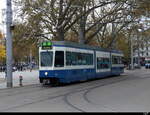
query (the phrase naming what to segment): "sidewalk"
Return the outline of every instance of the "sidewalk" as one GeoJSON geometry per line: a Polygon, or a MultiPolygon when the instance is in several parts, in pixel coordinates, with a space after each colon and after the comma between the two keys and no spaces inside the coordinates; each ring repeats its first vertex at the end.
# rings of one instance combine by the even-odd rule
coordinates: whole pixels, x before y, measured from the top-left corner
{"type": "MultiPolygon", "coordinates": [[[[13,72],[13,87],[18,87],[19,85],[19,76],[22,76],[23,78],[23,82],[22,80],[23,87],[25,85],[38,84],[39,82],[39,77],[38,79],[39,73],[38,75],[38,70],[32,70],[31,73],[28,69],[27,71],[17,71],[13,72]]],[[[6,88],[6,84],[7,82],[5,77],[5,73],[4,72],[0,72],[0,89],[6,88]]]]}
{"type": "Polygon", "coordinates": [[[148,72],[150,69],[145,69],[145,67],[141,67],[141,69],[137,69],[129,70],[125,68],[124,70],[125,74],[126,72],[131,73],[135,71],[137,71],[141,70],[145,72],[148,72]]]}

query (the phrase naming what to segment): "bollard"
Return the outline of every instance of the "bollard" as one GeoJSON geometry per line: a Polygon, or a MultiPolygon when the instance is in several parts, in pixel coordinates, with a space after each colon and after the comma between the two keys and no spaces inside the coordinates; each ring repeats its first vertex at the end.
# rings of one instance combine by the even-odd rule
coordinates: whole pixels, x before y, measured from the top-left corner
{"type": "Polygon", "coordinates": [[[23,86],[22,82],[23,78],[22,76],[19,76],[19,85],[22,86],[23,86]]]}

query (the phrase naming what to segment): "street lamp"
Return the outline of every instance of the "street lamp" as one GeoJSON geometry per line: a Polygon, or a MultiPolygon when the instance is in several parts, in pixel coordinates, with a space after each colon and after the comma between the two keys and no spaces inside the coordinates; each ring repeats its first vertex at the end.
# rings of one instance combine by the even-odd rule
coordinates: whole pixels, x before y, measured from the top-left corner
{"type": "Polygon", "coordinates": [[[7,8],[6,21],[6,65],[7,67],[6,72],[7,74],[6,73],[7,79],[7,86],[8,88],[12,88],[13,87],[12,76],[12,7],[11,0],[7,0],[6,4],[7,8]]]}
{"type": "Polygon", "coordinates": [[[133,37],[135,37],[131,34],[130,40],[131,48],[131,70],[135,69],[134,68],[134,64],[133,55],[133,37]]]}
{"type": "Polygon", "coordinates": [[[141,68],[141,64],[140,61],[141,63],[140,50],[140,43],[141,45],[140,41],[141,33],[139,36],[138,34],[142,32],[140,28],[138,31],[137,29],[137,37],[138,49],[138,68],[141,68]]]}

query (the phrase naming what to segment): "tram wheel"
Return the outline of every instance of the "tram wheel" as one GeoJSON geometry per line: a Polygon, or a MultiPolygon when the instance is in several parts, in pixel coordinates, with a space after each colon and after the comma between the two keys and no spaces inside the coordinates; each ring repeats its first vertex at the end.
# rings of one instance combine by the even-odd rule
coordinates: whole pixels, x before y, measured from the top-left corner
{"type": "Polygon", "coordinates": [[[57,86],[61,85],[60,84],[59,79],[55,78],[54,78],[52,79],[51,80],[51,85],[56,87],[57,86]]]}

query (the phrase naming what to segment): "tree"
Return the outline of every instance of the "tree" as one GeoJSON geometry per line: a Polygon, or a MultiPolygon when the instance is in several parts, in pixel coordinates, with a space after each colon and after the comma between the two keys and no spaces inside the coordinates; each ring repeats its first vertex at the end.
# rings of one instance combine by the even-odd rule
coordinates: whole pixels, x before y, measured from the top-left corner
{"type": "Polygon", "coordinates": [[[70,7],[71,5],[76,3],[76,1],[74,0],[60,0],[58,1],[54,0],[46,1],[40,0],[34,1],[26,0],[22,3],[23,5],[23,14],[28,15],[28,25],[32,25],[36,26],[33,24],[33,20],[37,25],[39,25],[41,29],[42,27],[43,33],[42,31],[43,35],[44,36],[40,36],[49,39],[49,37],[50,36],[51,36],[56,39],[60,40],[64,40],[65,34],[69,29],[76,21],[76,19],[74,19],[74,14],[76,13],[77,9],[78,8],[74,8],[70,7]],[[45,35],[50,35],[48,36],[45,35]]]}
{"type": "Polygon", "coordinates": [[[4,38],[2,32],[0,32],[0,63],[3,63],[4,62],[6,57],[6,53],[5,48],[3,44],[3,40],[4,38]]]}
{"type": "MultiPolygon", "coordinates": [[[[148,17],[149,11],[149,4],[148,0],[91,0],[48,0],[50,1],[38,0],[34,1],[28,0],[23,0],[25,1],[20,0],[20,4],[22,5],[22,11],[21,15],[23,18],[22,24],[26,27],[19,33],[16,35],[29,41],[29,39],[36,44],[46,39],[57,40],[69,40],[87,44],[97,45],[106,48],[119,48],[117,45],[119,41],[124,40],[131,41],[125,37],[118,38],[119,35],[125,36],[127,35],[122,33],[127,32],[127,27],[132,28],[132,26],[141,24],[140,20],[143,16],[148,17]]],[[[15,37],[18,38],[20,41],[19,37],[15,37]]],[[[14,0],[17,1],[19,0],[14,0]]],[[[128,47],[123,47],[126,48],[128,47]]]]}
{"type": "Polygon", "coordinates": [[[130,53],[130,46],[128,37],[124,32],[120,32],[118,36],[117,37],[118,41],[117,39],[116,48],[117,49],[118,49],[122,51],[124,55],[124,59],[126,63],[127,62],[129,61],[130,53]]]}
{"type": "MultiPolygon", "coordinates": [[[[36,57],[35,61],[36,60],[39,60],[37,59],[38,57],[38,34],[37,37],[35,35],[31,35],[27,34],[30,32],[30,27],[26,27],[28,26],[26,24],[22,24],[18,23],[15,28],[13,32],[13,53],[14,61],[15,63],[24,62],[29,62],[30,52],[32,55],[32,57],[36,57]]],[[[36,33],[37,32],[33,33],[36,34],[36,33]]]]}
{"type": "MultiPolygon", "coordinates": [[[[73,30],[75,30],[79,37],[79,41],[81,41],[87,43],[88,43],[90,38],[91,40],[101,29],[106,24],[116,20],[118,18],[122,15],[118,15],[121,10],[125,10],[124,9],[120,7],[123,6],[126,2],[126,0],[106,0],[108,1],[102,0],[95,0],[95,2],[92,1],[94,0],[52,0],[48,1],[38,0],[36,1],[26,0],[21,2],[23,6],[22,8],[23,14],[26,18],[25,18],[28,25],[33,27],[33,30],[36,29],[40,29],[42,32],[41,37],[49,39],[50,36],[56,40],[65,40],[65,37],[68,31],[73,30]],[[91,18],[93,12],[96,12],[96,9],[104,9],[106,6],[105,10],[108,6],[113,6],[112,10],[106,10],[101,13],[101,16],[95,18],[97,18],[94,23],[93,19],[91,18]],[[100,28],[96,29],[91,36],[87,36],[89,32],[90,31],[95,29],[92,28],[98,27],[97,25],[101,25],[100,28]],[[91,24],[87,29],[87,24],[89,25],[90,22],[91,24]],[[74,27],[78,26],[78,28],[74,27]],[[114,17],[112,16],[115,15],[114,17]],[[71,28],[76,28],[74,29],[71,28]]],[[[34,31],[32,31],[31,30],[30,34],[33,34],[34,31]]]]}
{"type": "Polygon", "coordinates": [[[5,48],[3,45],[0,45],[0,62],[3,62],[4,61],[6,57],[6,53],[5,48]]]}

